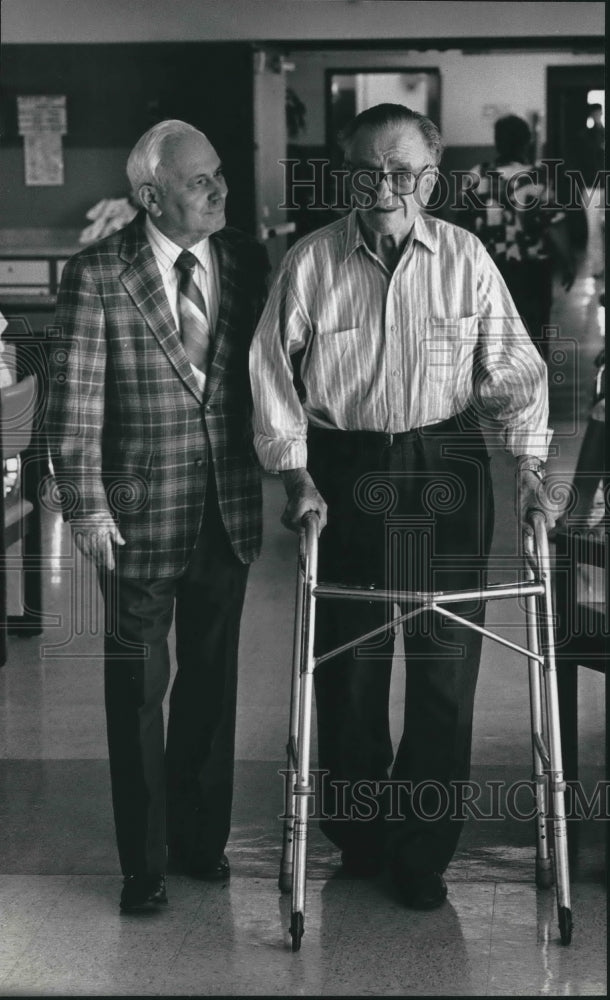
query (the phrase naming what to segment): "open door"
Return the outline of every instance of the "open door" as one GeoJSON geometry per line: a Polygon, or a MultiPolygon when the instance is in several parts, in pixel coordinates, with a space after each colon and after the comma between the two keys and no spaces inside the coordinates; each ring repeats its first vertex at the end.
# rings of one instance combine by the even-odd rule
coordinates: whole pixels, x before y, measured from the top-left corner
{"type": "Polygon", "coordinates": [[[564,159],[567,167],[577,167],[580,159],[579,137],[586,126],[588,97],[593,90],[603,91],[605,86],[605,69],[603,64],[591,64],[583,66],[551,66],[547,70],[548,156],[564,159]]]}
{"type": "Polygon", "coordinates": [[[265,245],[269,255],[273,272],[275,272],[287,249],[287,235],[295,229],[294,223],[287,221],[286,210],[278,207],[285,202],[284,189],[285,181],[284,168],[281,161],[286,158],[287,135],[286,122],[286,76],[288,65],[283,55],[273,48],[256,49],[254,56],[254,153],[256,228],[257,238],[265,245]]]}
{"type": "MultiPolygon", "coordinates": [[[[566,179],[565,170],[578,170],[582,169],[583,133],[587,125],[589,95],[605,91],[605,67],[602,63],[579,66],[553,66],[547,68],[547,143],[546,156],[561,161],[558,177],[558,195],[561,203],[568,203],[571,187],[566,179]]],[[[587,229],[584,211],[569,211],[567,216],[572,238],[576,245],[582,245],[586,240],[587,229]]]]}

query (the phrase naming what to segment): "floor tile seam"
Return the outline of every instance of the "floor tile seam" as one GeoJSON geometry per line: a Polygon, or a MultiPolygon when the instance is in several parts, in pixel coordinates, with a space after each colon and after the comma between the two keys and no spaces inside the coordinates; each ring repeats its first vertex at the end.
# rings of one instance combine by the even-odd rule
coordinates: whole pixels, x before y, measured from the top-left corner
{"type": "MultiPolygon", "coordinates": [[[[193,914],[190,922],[185,924],[180,939],[176,944],[172,950],[172,954],[167,959],[166,968],[165,972],[169,975],[170,979],[172,971],[178,960],[185,943],[186,939],[191,932],[195,921],[203,905],[203,898],[202,898],[193,914]]],[[[163,992],[155,995],[165,995],[163,992]]]]}
{"type": "MultiPolygon", "coordinates": [[[[8,763],[21,763],[26,764],[39,763],[49,761],[56,763],[63,763],[72,764],[76,763],[91,764],[91,763],[108,764],[108,756],[85,757],[81,756],[22,756],[12,756],[8,753],[4,753],[0,755],[0,765],[5,762],[8,763]]],[[[30,707],[25,707],[29,711],[30,707]]]]}
{"type": "Polygon", "coordinates": [[[115,871],[111,872],[90,871],[53,871],[49,872],[41,871],[26,871],[4,870],[0,869],[0,878],[4,877],[19,878],[60,878],[72,880],[82,878],[90,879],[93,878],[109,878],[116,879],[121,877],[115,871]]]}

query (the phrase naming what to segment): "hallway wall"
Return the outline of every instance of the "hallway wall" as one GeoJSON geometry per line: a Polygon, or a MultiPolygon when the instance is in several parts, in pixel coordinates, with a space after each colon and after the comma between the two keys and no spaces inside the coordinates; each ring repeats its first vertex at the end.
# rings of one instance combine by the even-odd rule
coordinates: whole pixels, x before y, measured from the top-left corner
{"type": "Polygon", "coordinates": [[[288,57],[296,68],[288,76],[288,82],[307,107],[306,128],[296,142],[303,145],[324,145],[325,139],[325,72],[330,69],[337,70],[355,68],[439,69],[441,78],[441,119],[439,123],[447,146],[468,148],[493,145],[492,123],[503,114],[513,113],[531,120],[533,113],[539,116],[542,137],[545,138],[546,82],[547,67],[598,64],[603,62],[603,54],[560,51],[524,52],[465,53],[459,50],[442,51],[431,49],[421,52],[406,49],[397,51],[291,51],[288,57]]]}
{"type": "Polygon", "coordinates": [[[489,151],[492,121],[507,108],[525,116],[544,115],[545,66],[601,61],[600,55],[559,51],[570,40],[603,38],[603,5],[599,3],[514,2],[493,5],[477,2],[396,2],[357,0],[180,0],[135,0],[128,6],[117,0],[2,0],[2,18],[4,103],[0,167],[4,180],[0,197],[0,212],[4,227],[83,228],[86,210],[99,199],[127,195],[124,165],[129,148],[158,112],[168,117],[183,117],[212,134],[229,169],[236,167],[229,207],[233,222],[254,232],[252,176],[242,182],[239,170],[252,159],[253,137],[243,109],[252,105],[243,70],[250,57],[248,41],[283,39],[371,42],[385,38],[394,47],[402,40],[474,38],[557,37],[559,52],[464,53],[458,49],[419,52],[403,48],[392,51],[292,52],[295,70],[287,79],[308,107],[307,130],[298,140],[304,156],[318,155],[324,144],[324,69],[330,65],[433,65],[441,70],[441,123],[448,148],[445,169],[467,169],[489,151]],[[61,187],[26,187],[24,179],[23,145],[13,122],[16,94],[67,94],[69,132],[65,138],[65,184],[61,187]],[[57,51],[59,69],[48,70],[50,49],[57,51]],[[160,52],[164,49],[183,52],[177,60],[160,52]],[[188,107],[175,96],[189,92],[188,107]],[[87,126],[85,136],[79,121],[78,109],[87,126]]]}

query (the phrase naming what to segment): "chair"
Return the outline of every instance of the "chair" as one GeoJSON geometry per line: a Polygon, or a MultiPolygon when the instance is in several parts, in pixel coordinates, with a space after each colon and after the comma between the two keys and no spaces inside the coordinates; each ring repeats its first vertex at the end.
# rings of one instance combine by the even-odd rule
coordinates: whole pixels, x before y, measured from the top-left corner
{"type": "Polygon", "coordinates": [[[16,484],[5,498],[4,487],[0,492],[0,524],[4,526],[0,534],[0,666],[5,664],[7,657],[7,632],[37,636],[42,630],[41,506],[38,497],[41,475],[41,458],[36,449],[36,419],[38,404],[37,377],[29,373],[16,384],[0,388],[0,457],[4,472],[6,459],[18,458],[16,484]],[[7,556],[7,551],[18,541],[22,542],[21,558],[23,563],[22,614],[7,616],[7,586],[10,569],[15,566],[14,556],[7,556]]]}

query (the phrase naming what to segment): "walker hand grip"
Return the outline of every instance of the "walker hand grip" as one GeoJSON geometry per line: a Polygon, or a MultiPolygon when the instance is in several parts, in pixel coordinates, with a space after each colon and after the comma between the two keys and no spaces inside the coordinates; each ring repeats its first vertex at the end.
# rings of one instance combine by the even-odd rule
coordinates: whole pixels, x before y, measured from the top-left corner
{"type": "Polygon", "coordinates": [[[301,527],[306,528],[307,524],[313,522],[319,522],[319,516],[317,512],[313,510],[305,512],[301,519],[301,527]]]}
{"type": "Polygon", "coordinates": [[[302,564],[308,563],[311,559],[314,549],[316,549],[320,531],[320,519],[318,513],[312,510],[305,513],[301,519],[300,537],[299,544],[299,553],[302,564]]]}
{"type": "Polygon", "coordinates": [[[540,561],[548,559],[548,540],[546,526],[546,517],[544,511],[540,509],[532,509],[528,514],[527,523],[532,530],[531,533],[524,529],[523,534],[523,550],[525,555],[533,569],[538,570],[540,561]]]}
{"type": "Polygon", "coordinates": [[[301,531],[305,536],[308,542],[313,535],[317,539],[320,533],[320,519],[318,513],[312,510],[313,511],[308,511],[301,517],[301,531]]]}

